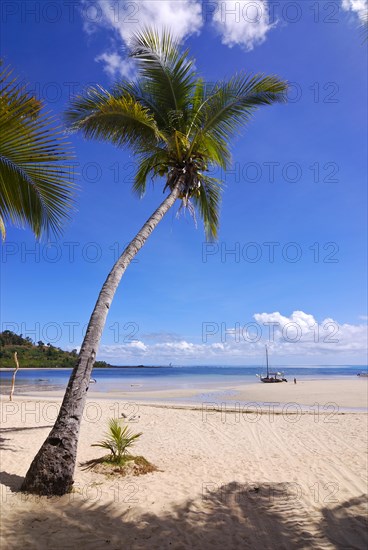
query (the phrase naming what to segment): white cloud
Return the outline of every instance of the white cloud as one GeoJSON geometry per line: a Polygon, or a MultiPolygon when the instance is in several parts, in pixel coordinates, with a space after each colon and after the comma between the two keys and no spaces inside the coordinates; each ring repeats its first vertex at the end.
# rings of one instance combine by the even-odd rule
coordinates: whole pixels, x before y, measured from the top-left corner
{"type": "Polygon", "coordinates": [[[268,0],[244,0],[240,1],[228,0],[217,0],[217,9],[213,16],[213,23],[221,36],[223,44],[231,47],[238,44],[247,50],[251,50],[256,46],[261,44],[265,41],[267,33],[274,25],[270,24],[268,0]]]}
{"type": "Polygon", "coordinates": [[[347,11],[351,11],[356,12],[359,17],[359,18],[363,20],[364,14],[366,14],[368,9],[368,0],[342,0],[342,8],[347,11]]]}
{"type": "Polygon", "coordinates": [[[127,59],[123,59],[118,53],[114,52],[110,53],[104,53],[96,57],[94,61],[103,62],[104,64],[104,69],[112,78],[119,77],[124,77],[128,79],[132,78],[134,74],[134,64],[131,60],[127,59]]]}
{"type": "Polygon", "coordinates": [[[99,27],[103,27],[114,32],[112,40],[113,44],[112,49],[102,54],[95,59],[106,63],[106,71],[112,76],[131,76],[131,65],[127,64],[118,52],[123,50],[128,43],[133,33],[145,26],[150,26],[160,28],[169,27],[173,35],[180,40],[188,36],[199,32],[203,23],[201,2],[197,0],[135,0],[135,2],[128,2],[124,0],[96,0],[94,11],[91,11],[91,3],[87,0],[82,0],[82,14],[84,22],[84,28],[90,35],[99,27]]]}
{"type": "Polygon", "coordinates": [[[212,323],[207,338],[202,337],[202,342],[191,342],[183,338],[172,339],[169,333],[151,333],[147,339],[151,342],[135,341],[120,345],[102,345],[99,354],[101,358],[115,364],[126,364],[140,362],[147,364],[167,364],[172,363],[181,365],[198,364],[261,364],[264,360],[264,343],[269,344],[274,364],[281,363],[286,365],[295,364],[316,364],[361,363],[365,361],[367,344],[367,327],[365,323],[356,325],[345,323],[341,325],[330,317],[318,322],[312,314],[297,310],[287,317],[279,312],[265,313],[256,313],[253,320],[247,323],[238,323],[235,328],[223,328],[224,323],[212,323]],[[217,324],[219,331],[213,330],[217,324]]]}
{"type": "Polygon", "coordinates": [[[269,0],[218,0],[208,3],[202,3],[198,0],[136,0],[132,3],[125,0],[96,0],[92,3],[88,0],[81,0],[83,24],[85,31],[89,34],[93,34],[99,27],[112,31],[110,48],[95,59],[105,64],[105,71],[113,77],[123,76],[130,78],[132,74],[132,67],[131,63],[124,61],[123,52],[133,33],[145,26],[151,26],[161,29],[165,27],[169,28],[174,36],[181,40],[191,35],[199,34],[205,22],[209,22],[214,26],[221,37],[222,43],[230,47],[238,45],[247,50],[251,50],[256,46],[264,42],[269,31],[274,25],[270,23],[269,10],[269,0]]]}
{"type": "Polygon", "coordinates": [[[142,342],[137,340],[121,345],[102,345],[100,348],[100,354],[111,359],[114,358],[120,357],[120,359],[137,357],[144,356],[148,349],[148,346],[142,342]]]}
{"type": "Polygon", "coordinates": [[[330,353],[353,352],[358,351],[363,352],[367,347],[367,329],[366,325],[340,324],[332,318],[327,318],[318,323],[313,315],[300,311],[294,311],[289,317],[285,317],[278,312],[255,314],[254,317],[258,324],[268,328],[268,334],[276,351],[287,351],[291,353],[304,353],[308,355],[315,355],[321,353],[330,353]]]}
{"type": "Polygon", "coordinates": [[[200,2],[196,0],[137,0],[133,3],[125,0],[97,0],[101,10],[102,18],[100,22],[115,29],[124,43],[128,43],[132,33],[145,26],[164,27],[170,27],[171,31],[177,38],[182,39],[186,36],[198,32],[202,25],[202,15],[200,2]]]}
{"type": "Polygon", "coordinates": [[[130,343],[129,346],[133,349],[139,350],[144,352],[147,350],[147,346],[142,342],[137,340],[130,343]]]}

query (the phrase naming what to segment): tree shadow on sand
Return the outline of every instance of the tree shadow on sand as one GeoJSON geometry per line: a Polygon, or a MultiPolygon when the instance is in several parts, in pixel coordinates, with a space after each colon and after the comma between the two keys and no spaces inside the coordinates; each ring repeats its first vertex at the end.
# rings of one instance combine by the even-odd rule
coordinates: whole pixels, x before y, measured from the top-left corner
{"type": "Polygon", "coordinates": [[[8,427],[0,429],[0,450],[7,451],[15,452],[18,450],[11,444],[6,442],[12,440],[2,436],[9,433],[30,430],[35,430],[45,428],[51,429],[53,425],[41,425],[43,426],[23,427],[8,427]]]}
{"type": "Polygon", "coordinates": [[[0,450],[7,451],[16,452],[16,448],[10,443],[6,443],[12,440],[9,438],[5,438],[1,436],[0,437],[0,450]]]}
{"type": "Polygon", "coordinates": [[[140,504],[130,504],[117,494],[114,502],[84,501],[79,494],[64,495],[61,499],[29,496],[30,504],[17,510],[17,528],[4,520],[4,533],[10,533],[3,539],[8,549],[21,547],[26,543],[28,548],[74,549],[79,547],[88,550],[106,548],[114,550],[170,549],[181,550],[187,549],[200,550],[212,549],[241,550],[274,550],[314,549],[327,548],[367,550],[363,519],[364,497],[350,500],[333,508],[326,508],[312,516],[302,512],[302,502],[285,497],[285,484],[269,484],[246,489],[237,483],[231,483],[205,493],[158,514],[148,511],[142,512],[138,519],[132,520],[132,509],[140,504]]]}
{"type": "Polygon", "coordinates": [[[26,431],[42,429],[48,428],[50,429],[50,431],[53,426],[52,424],[48,424],[48,425],[35,426],[23,427],[10,427],[2,428],[0,429],[0,433],[6,433],[15,432],[26,431]]]}
{"type": "Polygon", "coordinates": [[[368,503],[366,494],[360,497],[351,499],[331,509],[325,507],[322,511],[323,518],[321,522],[321,527],[326,538],[333,544],[333,548],[340,550],[351,549],[368,549],[368,503]]]}
{"type": "Polygon", "coordinates": [[[4,485],[14,492],[19,492],[24,478],[15,474],[10,474],[6,472],[2,471],[0,473],[0,483],[4,485]]]}

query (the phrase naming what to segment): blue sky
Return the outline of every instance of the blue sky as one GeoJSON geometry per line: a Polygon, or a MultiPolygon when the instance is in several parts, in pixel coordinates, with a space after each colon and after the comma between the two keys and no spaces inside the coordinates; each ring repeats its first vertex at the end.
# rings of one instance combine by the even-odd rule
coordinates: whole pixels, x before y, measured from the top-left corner
{"type": "MultiPolygon", "coordinates": [[[[282,364],[361,364],[366,362],[366,127],[366,50],[359,27],[366,0],[337,0],[330,2],[252,0],[202,3],[192,0],[118,2],[80,0],[52,2],[3,2],[1,54],[60,119],[71,94],[94,82],[109,88],[115,79],[134,76],[134,69],[124,58],[124,46],[132,31],[143,24],[169,25],[190,49],[198,71],[208,81],[227,78],[238,71],[274,73],[290,82],[289,104],[260,109],[252,122],[233,143],[233,169],[221,175],[225,183],[218,243],[208,246],[199,219],[197,229],[189,215],[176,216],[179,204],[161,223],[125,275],[110,311],[98,357],[114,364],[206,364],[229,365],[256,364],[263,360],[262,344],[271,340],[275,362],[282,364]]],[[[70,139],[75,149],[77,181],[80,186],[75,212],[61,239],[36,242],[30,231],[9,227],[2,249],[2,327],[70,349],[81,345],[83,332],[101,286],[118,253],[162,200],[162,181],[151,187],[142,201],[129,190],[135,163],[129,152],[73,135],[70,139]]]]}

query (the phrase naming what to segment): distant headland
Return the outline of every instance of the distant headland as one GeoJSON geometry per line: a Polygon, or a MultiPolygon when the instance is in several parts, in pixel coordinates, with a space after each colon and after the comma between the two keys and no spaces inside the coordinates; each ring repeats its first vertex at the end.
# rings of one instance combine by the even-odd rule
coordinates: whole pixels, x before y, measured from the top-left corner
{"type": "MultiPolygon", "coordinates": [[[[49,343],[45,343],[41,341],[33,342],[31,338],[27,337],[24,338],[22,334],[18,335],[11,331],[7,330],[0,333],[0,367],[11,368],[15,368],[14,356],[14,352],[17,352],[20,368],[74,368],[76,364],[78,353],[76,349],[70,351],[66,351],[49,343]]],[[[112,365],[104,361],[96,361],[93,368],[137,368],[141,369],[154,368],[168,368],[162,366],[130,365],[118,366],[112,365]]]]}

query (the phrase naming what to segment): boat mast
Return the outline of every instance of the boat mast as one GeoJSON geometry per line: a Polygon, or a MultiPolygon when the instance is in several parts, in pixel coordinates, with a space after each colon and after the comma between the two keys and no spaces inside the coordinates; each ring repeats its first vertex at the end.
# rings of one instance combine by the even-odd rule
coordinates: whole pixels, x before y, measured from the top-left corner
{"type": "Polygon", "coordinates": [[[268,355],[268,350],[267,345],[265,345],[266,353],[266,362],[267,374],[267,378],[269,378],[269,370],[268,355]]]}

